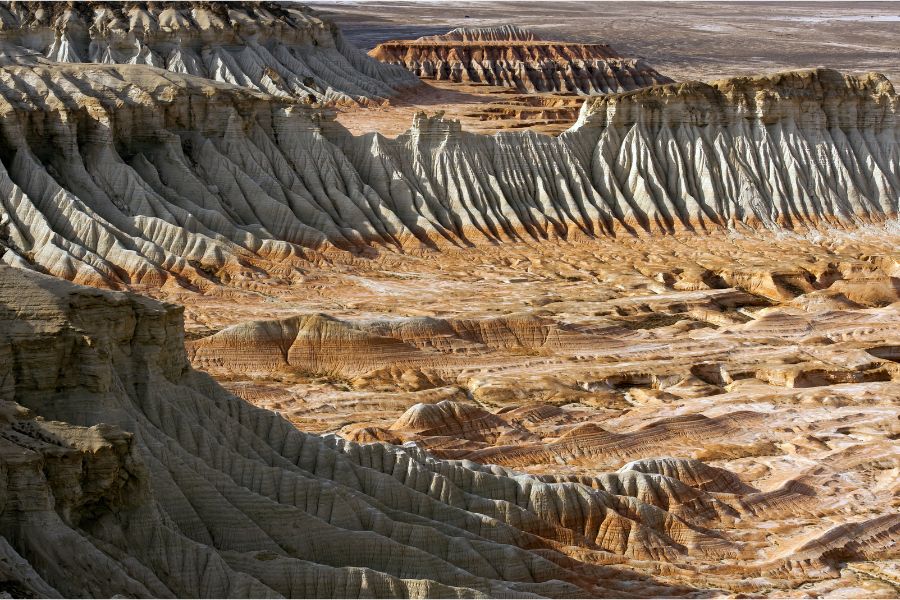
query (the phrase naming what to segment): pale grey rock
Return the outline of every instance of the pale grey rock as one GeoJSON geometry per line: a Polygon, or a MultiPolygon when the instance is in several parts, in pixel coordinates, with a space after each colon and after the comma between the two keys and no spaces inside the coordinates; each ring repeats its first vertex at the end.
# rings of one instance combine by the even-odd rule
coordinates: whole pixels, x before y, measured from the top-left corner
{"type": "Polygon", "coordinates": [[[321,112],[280,97],[139,65],[56,67],[4,66],[0,74],[0,239],[5,264],[25,262],[39,270],[82,283],[101,285],[182,283],[201,287],[253,276],[254,264],[287,262],[305,257],[304,249],[364,251],[381,246],[404,250],[501,242],[744,228],[852,227],[896,218],[900,199],[900,154],[897,95],[887,78],[876,74],[854,77],[823,69],[715,82],[666,85],[588,100],[576,125],[557,138],[530,132],[505,132],[490,136],[465,133],[457,122],[419,114],[409,131],[392,140],[376,133],[355,137],[321,112]]]}
{"type": "Polygon", "coordinates": [[[469,42],[489,42],[494,41],[498,42],[513,41],[538,41],[543,39],[530,29],[510,24],[481,27],[461,27],[453,29],[444,34],[417,38],[417,41],[430,42],[452,41],[469,42]]]}
{"type": "Polygon", "coordinates": [[[254,2],[111,2],[99,1],[68,3],[11,1],[0,3],[0,41],[40,54],[51,61],[64,63],[141,64],[230,83],[281,96],[329,102],[381,102],[405,88],[417,85],[417,80],[402,69],[376,62],[344,40],[338,28],[308,8],[294,3],[254,2]]]}
{"type": "Polygon", "coordinates": [[[192,370],[183,350],[182,308],[126,293],[103,291],[0,265],[0,556],[15,572],[0,571],[13,589],[44,596],[236,597],[625,597],[687,594],[689,589],[667,586],[622,567],[600,566],[565,556],[563,549],[580,545],[579,553],[616,552],[639,558],[680,559],[695,553],[734,552],[732,544],[618,488],[612,492],[573,482],[552,483],[497,467],[436,459],[415,448],[356,443],[301,433],[285,420],[229,394],[205,374],[192,370]]]}

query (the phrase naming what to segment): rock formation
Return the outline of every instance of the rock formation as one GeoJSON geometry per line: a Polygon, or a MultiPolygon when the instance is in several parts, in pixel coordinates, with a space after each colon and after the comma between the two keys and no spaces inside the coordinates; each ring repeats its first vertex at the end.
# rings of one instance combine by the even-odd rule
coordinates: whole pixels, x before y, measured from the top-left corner
{"type": "Polygon", "coordinates": [[[269,2],[83,2],[45,3],[14,0],[0,4],[0,42],[36,53],[30,59],[44,58],[61,63],[141,64],[230,83],[279,96],[333,103],[383,101],[417,82],[402,69],[379,64],[348,43],[333,24],[318,17],[313,11],[300,5],[269,2]]]}
{"type": "MultiPolygon", "coordinates": [[[[555,138],[530,131],[478,136],[445,117],[417,114],[409,132],[351,134],[334,114],[395,114],[379,102],[416,79],[404,69],[376,63],[345,44],[336,28],[302,8],[263,3],[8,3],[0,5],[0,370],[0,596],[613,597],[811,594],[896,595],[900,453],[900,261],[896,253],[900,171],[898,96],[886,78],[818,69],[712,82],[658,85],[586,99],[572,128],[555,138]]],[[[466,30],[415,42],[422,48],[453,48],[459,78],[496,77],[528,89],[619,90],[636,76],[583,67],[620,60],[605,48],[537,40],[531,32],[510,28],[466,30]]],[[[579,95],[519,94],[548,121],[565,119],[579,95]]],[[[446,89],[461,97],[489,86],[437,83],[422,104],[436,105],[446,89]]],[[[500,98],[519,93],[491,87],[500,98]]]]}
{"type": "Polygon", "coordinates": [[[607,45],[543,40],[532,31],[512,26],[484,28],[459,28],[440,36],[428,36],[409,41],[390,41],[379,44],[368,54],[382,62],[403,67],[421,78],[462,82],[475,82],[515,88],[524,92],[569,92],[592,95],[628,91],[657,84],[670,83],[671,79],[660,74],[639,59],[621,57],[607,45]]]}
{"type": "Polygon", "coordinates": [[[3,262],[28,265],[61,277],[95,285],[180,283],[203,288],[222,281],[253,278],[258,269],[287,276],[305,248],[361,251],[372,244],[405,249],[448,247],[528,239],[596,237],[629,232],[709,231],[737,226],[802,228],[880,222],[897,214],[900,183],[898,144],[898,97],[888,80],[875,74],[856,78],[821,69],[705,84],[673,84],[589,100],[573,128],[557,138],[530,133],[467,134],[456,123],[420,114],[409,131],[392,141],[376,133],[355,137],[314,110],[301,108],[287,99],[139,65],[100,66],[9,66],[0,70],[0,192],[3,262]]]}
{"type": "Polygon", "coordinates": [[[551,321],[528,315],[510,315],[484,320],[420,318],[344,321],[322,314],[304,315],[272,321],[259,321],[238,324],[211,335],[188,343],[188,352],[194,365],[217,372],[254,373],[270,374],[279,371],[295,371],[333,375],[352,378],[395,365],[413,369],[427,369],[435,373],[461,368],[469,359],[499,350],[527,351],[533,353],[591,342],[576,332],[561,328],[551,321]]]}
{"type": "MultiPolygon", "coordinates": [[[[32,272],[3,266],[0,270],[0,538],[2,586],[16,595],[67,596],[244,596],[589,597],[676,596],[714,590],[715,569],[703,574],[693,561],[729,564],[736,574],[788,578],[793,570],[831,572],[846,560],[881,560],[893,555],[900,526],[897,515],[884,515],[832,527],[765,562],[733,566],[762,548],[760,541],[719,531],[751,519],[769,518],[789,503],[793,515],[828,474],[815,468],[773,492],[757,492],[728,471],[693,460],[661,458],[629,462],[613,473],[535,477],[496,466],[436,459],[414,446],[355,443],[303,433],[277,415],[242,401],[190,366],[183,350],[182,308],[134,295],[83,287],[32,272]]],[[[484,436],[511,418],[443,402],[431,408],[413,407],[396,425],[426,435],[484,436]]],[[[861,456],[851,446],[833,456],[835,470],[855,475],[861,456]]],[[[639,436],[670,435],[690,420],[674,418],[643,428],[639,436]]],[[[503,441],[528,441],[522,429],[503,441]]]]}
{"type": "MultiPolygon", "coordinates": [[[[272,413],[252,407],[189,366],[182,348],[181,308],[128,294],[100,291],[17,269],[0,266],[0,432],[0,542],[5,590],[45,596],[111,595],[166,596],[423,596],[427,597],[679,595],[688,588],[660,583],[625,568],[602,566],[604,552],[662,560],[695,554],[735,553],[736,546],[719,535],[635,497],[625,488],[612,491],[571,482],[552,483],[497,468],[435,459],[414,448],[357,444],[305,434],[272,413]]],[[[634,472],[652,486],[660,484],[649,476],[634,472]]]]}

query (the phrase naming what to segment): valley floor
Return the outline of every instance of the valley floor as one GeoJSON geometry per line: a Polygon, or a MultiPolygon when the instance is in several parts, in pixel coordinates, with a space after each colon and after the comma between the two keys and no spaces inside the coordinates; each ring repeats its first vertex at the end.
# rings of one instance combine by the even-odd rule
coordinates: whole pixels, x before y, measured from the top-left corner
{"type": "Polygon", "coordinates": [[[478,83],[459,83],[447,81],[424,80],[420,87],[405,92],[383,105],[364,107],[338,107],[336,120],[356,136],[375,131],[392,139],[408,130],[416,113],[422,111],[430,114],[442,111],[447,118],[459,121],[465,131],[488,134],[506,130],[521,130],[526,129],[548,134],[558,134],[574,125],[585,97],[572,93],[522,93],[509,88],[478,83]]]}
{"type": "Polygon", "coordinates": [[[895,223],[848,232],[772,233],[749,232],[506,245],[414,255],[385,252],[369,260],[326,255],[296,268],[304,273],[291,284],[235,280],[219,291],[170,293],[165,298],[186,304],[188,352],[195,367],[208,371],[233,393],[290,419],[303,431],[334,432],[356,442],[416,443],[438,457],[500,465],[555,481],[577,481],[608,490],[602,476],[637,460],[697,459],[697,468],[715,467],[715,475],[679,473],[679,478],[712,495],[718,507],[679,513],[692,525],[711,529],[721,544],[669,558],[637,556],[623,546],[619,560],[646,559],[649,572],[672,583],[776,595],[834,593],[890,598],[897,594],[895,547],[900,525],[897,513],[900,423],[896,417],[900,396],[900,270],[895,223]],[[836,536],[855,540],[839,544],[828,567],[812,566],[803,558],[834,543],[836,536]]]}

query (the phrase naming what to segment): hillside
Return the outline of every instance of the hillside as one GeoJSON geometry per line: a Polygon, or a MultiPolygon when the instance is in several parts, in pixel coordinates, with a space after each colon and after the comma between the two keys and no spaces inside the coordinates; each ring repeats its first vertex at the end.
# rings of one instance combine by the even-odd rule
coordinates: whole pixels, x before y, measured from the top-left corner
{"type": "Polygon", "coordinates": [[[354,137],[319,111],[302,108],[282,98],[143,66],[90,66],[8,66],[0,70],[0,147],[4,262],[27,263],[52,274],[79,282],[110,286],[123,282],[161,284],[172,276],[198,285],[211,272],[237,276],[257,266],[303,256],[303,249],[362,251],[371,246],[399,249],[458,247],[524,239],[575,238],[641,233],[704,232],[737,227],[796,229],[881,222],[896,215],[900,196],[898,96],[885,77],[855,77],[819,70],[702,84],[669,84],[586,102],[577,124],[558,138],[529,133],[468,134],[453,121],[419,115],[408,132],[392,140],[375,133],[354,137]]]}
{"type": "Polygon", "coordinates": [[[147,65],[183,74],[199,76],[281,96],[326,103],[360,103],[381,102],[417,82],[401,69],[379,64],[345,41],[338,28],[303,5],[268,2],[107,2],[103,1],[46,3],[14,0],[0,3],[0,42],[8,46],[4,54],[24,63],[43,62],[147,65]]]}

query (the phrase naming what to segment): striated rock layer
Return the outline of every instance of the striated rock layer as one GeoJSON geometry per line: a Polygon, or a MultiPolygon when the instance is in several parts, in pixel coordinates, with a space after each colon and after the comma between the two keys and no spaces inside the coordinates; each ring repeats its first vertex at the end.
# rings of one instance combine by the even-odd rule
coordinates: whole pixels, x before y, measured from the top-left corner
{"type": "Polygon", "coordinates": [[[421,78],[462,82],[476,82],[515,88],[525,92],[573,92],[590,95],[620,92],[673,81],[638,59],[622,57],[606,45],[542,40],[531,31],[513,26],[488,28],[459,28],[440,36],[429,36],[407,41],[388,41],[378,45],[368,54],[382,62],[403,67],[421,78]]]}
{"type": "Polygon", "coordinates": [[[313,250],[337,248],[358,252],[373,244],[406,249],[435,248],[532,239],[592,237],[644,232],[707,231],[738,226],[799,228],[879,222],[897,215],[900,192],[899,98],[890,83],[880,75],[852,77],[824,69],[705,84],[673,84],[589,100],[574,128],[555,138],[532,133],[468,134],[456,122],[420,115],[407,133],[390,140],[376,133],[355,137],[317,112],[276,97],[146,66],[9,66],[0,70],[0,247],[4,263],[31,266],[56,276],[96,285],[180,283],[202,289],[219,282],[258,278],[260,272],[294,278],[293,267],[313,250]]]}
{"type": "Polygon", "coordinates": [[[580,343],[587,344],[595,340],[561,328],[551,321],[528,315],[510,315],[484,320],[422,318],[358,321],[343,321],[320,313],[270,321],[258,321],[231,326],[213,335],[188,343],[188,352],[193,364],[208,370],[228,369],[234,372],[265,374],[281,370],[328,374],[351,378],[394,365],[401,365],[406,368],[429,369],[438,376],[440,371],[458,369],[472,359],[497,350],[525,350],[537,352],[580,343]]]}
{"type": "Polygon", "coordinates": [[[14,0],[0,3],[0,42],[37,54],[29,59],[45,58],[60,63],[142,64],[231,83],[276,95],[328,102],[365,102],[390,98],[400,89],[415,85],[417,81],[402,69],[377,63],[347,42],[335,25],[318,17],[313,11],[300,5],[269,2],[22,2],[14,0]]]}
{"type": "MultiPolygon", "coordinates": [[[[676,514],[649,502],[648,490],[675,488],[730,515],[703,491],[665,475],[648,474],[656,467],[644,465],[611,478],[631,480],[648,502],[624,488],[606,489],[577,482],[549,482],[496,467],[438,460],[415,448],[359,444],[302,433],[273,413],[252,406],[226,392],[205,374],[191,370],[183,350],[182,308],[133,295],[87,288],[19,269],[0,267],[0,548],[0,579],[7,590],[43,596],[266,597],[486,597],[619,597],[683,595],[689,589],[658,582],[624,568],[602,565],[627,558],[660,560],[735,554],[740,546],[692,522],[690,506],[676,514]]],[[[716,522],[715,510],[704,522],[716,522]]]]}
{"type": "MultiPolygon", "coordinates": [[[[358,443],[414,444],[439,459],[472,461],[527,472],[549,483],[573,482],[617,495],[633,497],[725,538],[703,552],[639,554],[624,545],[620,549],[641,572],[699,587],[762,597],[844,594],[859,597],[893,597],[900,527],[896,506],[900,485],[900,421],[896,418],[900,395],[900,286],[896,223],[844,231],[794,233],[757,231],[591,240],[583,243],[506,244],[415,255],[386,253],[374,260],[330,263],[323,274],[313,267],[303,285],[267,288],[265,299],[223,300],[183,293],[191,320],[217,332],[189,341],[189,359],[246,400],[278,412],[304,429],[335,433],[358,443]]],[[[675,522],[664,530],[674,539],[697,539],[675,522]]]]}

